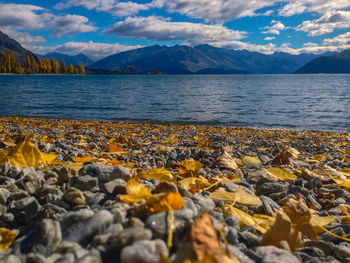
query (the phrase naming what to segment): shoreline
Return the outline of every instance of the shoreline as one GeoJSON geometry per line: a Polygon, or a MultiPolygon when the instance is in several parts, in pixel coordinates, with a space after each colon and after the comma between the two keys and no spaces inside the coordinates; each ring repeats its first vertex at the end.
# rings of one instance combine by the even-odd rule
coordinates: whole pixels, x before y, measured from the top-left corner
{"type": "Polygon", "coordinates": [[[307,262],[311,258],[324,262],[345,262],[349,259],[347,241],[350,236],[350,159],[350,136],[346,133],[256,129],[206,126],[62,120],[13,117],[0,117],[0,197],[1,204],[0,225],[5,228],[11,241],[7,243],[8,248],[0,253],[0,261],[11,260],[21,262],[38,258],[50,263],[59,260],[67,262],[67,258],[92,262],[161,262],[159,251],[172,262],[179,263],[186,259],[195,262],[199,259],[195,245],[206,243],[208,253],[219,257],[217,262],[223,262],[224,257],[230,257],[232,262],[263,262],[267,257],[274,261],[307,262]],[[205,210],[211,215],[208,223],[197,223],[206,215],[205,210]],[[278,222],[287,226],[276,231],[278,222]],[[193,236],[197,230],[206,237],[193,236]],[[290,238],[292,231],[298,235],[290,238]],[[216,246],[216,250],[211,250],[210,246],[216,246]]]}

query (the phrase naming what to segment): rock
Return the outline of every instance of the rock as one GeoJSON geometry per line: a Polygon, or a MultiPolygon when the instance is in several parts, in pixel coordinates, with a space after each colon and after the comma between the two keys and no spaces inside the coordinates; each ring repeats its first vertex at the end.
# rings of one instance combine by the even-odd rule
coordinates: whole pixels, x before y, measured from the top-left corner
{"type": "Polygon", "coordinates": [[[33,219],[38,215],[42,208],[41,206],[34,197],[26,197],[24,198],[14,202],[14,207],[19,210],[24,211],[25,215],[25,220],[28,225],[31,221],[33,219]]]}
{"type": "Polygon", "coordinates": [[[346,262],[350,257],[350,248],[349,243],[342,243],[340,244],[335,246],[334,250],[334,254],[337,258],[343,262],[346,262]]]}
{"type": "Polygon", "coordinates": [[[64,239],[68,236],[75,230],[79,227],[80,224],[84,224],[88,219],[94,215],[93,211],[89,209],[79,209],[81,210],[68,212],[61,215],[57,218],[60,223],[61,226],[63,239],[64,239]]]}
{"type": "Polygon", "coordinates": [[[117,179],[113,180],[104,184],[104,189],[107,194],[115,195],[122,194],[127,194],[126,182],[122,179],[117,179]]]}
{"type": "Polygon", "coordinates": [[[315,258],[319,257],[323,257],[325,256],[324,252],[320,249],[316,247],[304,247],[299,249],[296,251],[306,253],[308,255],[315,258]]]}
{"type": "Polygon", "coordinates": [[[98,179],[95,177],[91,177],[93,176],[85,175],[87,176],[82,176],[76,179],[74,182],[73,186],[78,189],[82,191],[89,191],[96,187],[98,184],[98,179]]]}
{"type": "Polygon", "coordinates": [[[114,216],[114,222],[117,223],[123,223],[125,221],[127,214],[127,212],[125,208],[121,206],[117,207],[116,207],[112,209],[111,210],[111,211],[114,216]]]}
{"type": "Polygon", "coordinates": [[[126,167],[120,166],[115,167],[101,164],[91,163],[88,163],[84,164],[83,168],[79,170],[79,176],[88,175],[99,178],[98,179],[99,183],[105,183],[115,179],[122,179],[126,181],[130,179],[131,177],[130,171],[126,167]]]}
{"type": "Polygon", "coordinates": [[[226,238],[229,244],[234,245],[239,245],[239,237],[238,230],[236,228],[228,226],[227,229],[226,238]]]}
{"type": "MultiPolygon", "coordinates": [[[[178,210],[174,211],[174,235],[177,231],[179,235],[181,235],[181,231],[185,227],[186,223],[189,223],[191,219],[195,218],[198,214],[198,210],[191,199],[187,198],[183,198],[184,200],[185,206],[182,210],[178,210]]],[[[156,213],[149,216],[146,220],[146,226],[151,229],[155,238],[165,238],[167,234],[168,228],[168,213],[164,212],[156,213]]]]}
{"type": "Polygon", "coordinates": [[[262,195],[261,194],[260,199],[262,202],[263,207],[266,214],[272,216],[275,214],[275,209],[280,209],[280,206],[270,198],[262,195]]]}
{"type": "Polygon", "coordinates": [[[27,255],[26,259],[26,263],[45,263],[47,262],[45,257],[43,255],[35,253],[31,253],[27,255]]]}
{"type": "Polygon", "coordinates": [[[0,204],[4,204],[4,205],[6,204],[8,199],[10,195],[10,193],[7,189],[3,188],[0,188],[0,204]]]}
{"type": "Polygon", "coordinates": [[[62,198],[64,200],[70,204],[73,205],[81,205],[85,204],[86,201],[84,196],[82,192],[78,189],[71,187],[67,189],[62,198]]]}
{"type": "Polygon", "coordinates": [[[82,257],[77,259],[75,262],[76,263],[102,263],[102,259],[100,253],[95,249],[94,249],[82,257]]]}
{"type": "Polygon", "coordinates": [[[92,240],[94,235],[103,231],[103,230],[107,230],[108,226],[113,222],[113,215],[109,212],[105,210],[101,210],[88,219],[88,220],[79,226],[76,230],[69,234],[65,240],[65,241],[72,242],[76,242],[80,244],[86,244],[90,241],[92,240]]]}
{"type": "MultiPolygon", "coordinates": [[[[237,258],[239,262],[250,263],[254,263],[254,261],[252,260],[236,246],[232,245],[230,245],[229,248],[229,252],[237,258]]],[[[255,261],[257,262],[261,261],[259,260],[260,261],[255,261]]]]}
{"type": "Polygon", "coordinates": [[[124,247],[121,253],[121,262],[124,263],[161,263],[160,255],[158,254],[160,250],[164,256],[168,258],[168,250],[163,240],[157,239],[155,240],[149,240],[139,241],[130,246],[124,247]]]}
{"type": "Polygon", "coordinates": [[[72,252],[77,249],[82,247],[77,243],[73,242],[63,241],[55,246],[55,250],[53,251],[56,253],[65,254],[69,252],[72,252]]]}
{"type": "Polygon", "coordinates": [[[199,212],[201,213],[207,210],[211,210],[215,208],[215,204],[213,200],[208,196],[204,196],[200,194],[197,194],[193,195],[192,199],[194,203],[200,206],[200,210],[199,212]]]}
{"type": "Polygon", "coordinates": [[[21,263],[21,261],[17,256],[13,255],[6,255],[4,256],[0,255],[0,262],[5,263],[21,263]]]}
{"type": "Polygon", "coordinates": [[[119,232],[114,233],[108,238],[106,246],[108,251],[109,250],[119,250],[126,246],[130,245],[137,241],[144,240],[151,240],[152,236],[152,232],[148,229],[146,229],[142,227],[128,227],[130,228],[126,228],[119,232]]]}
{"type": "Polygon", "coordinates": [[[280,262],[287,263],[296,263],[300,262],[296,256],[295,256],[291,253],[285,250],[272,246],[261,246],[256,248],[256,251],[258,255],[262,257],[262,259],[261,263],[282,263],[280,262]]]}
{"type": "Polygon", "coordinates": [[[164,182],[160,182],[153,191],[154,194],[158,193],[169,192],[178,192],[178,190],[177,186],[173,183],[165,181],[164,182]]]}
{"type": "Polygon", "coordinates": [[[260,196],[261,195],[268,196],[273,193],[277,193],[285,191],[287,188],[286,186],[281,183],[277,182],[264,182],[266,183],[258,184],[256,187],[256,195],[260,196]]]}

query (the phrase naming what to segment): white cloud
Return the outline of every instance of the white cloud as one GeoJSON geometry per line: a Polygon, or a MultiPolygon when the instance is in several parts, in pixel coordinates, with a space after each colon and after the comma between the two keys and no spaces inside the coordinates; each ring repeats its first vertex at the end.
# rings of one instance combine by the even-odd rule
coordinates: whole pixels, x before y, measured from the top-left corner
{"type": "Polygon", "coordinates": [[[4,30],[36,30],[49,29],[53,31],[53,36],[71,35],[72,34],[82,32],[87,32],[96,30],[96,27],[90,24],[88,18],[83,16],[73,15],[57,16],[49,12],[50,11],[38,6],[30,5],[4,4],[0,4],[1,15],[0,16],[0,27],[4,30]]]}
{"type": "Polygon", "coordinates": [[[261,33],[265,34],[270,34],[279,35],[281,30],[284,30],[288,28],[286,26],[279,21],[272,20],[271,22],[271,26],[268,26],[261,28],[266,30],[261,33]]]}
{"type": "Polygon", "coordinates": [[[18,42],[23,45],[28,45],[42,43],[46,42],[46,41],[43,37],[39,36],[33,36],[27,32],[19,32],[15,30],[9,29],[3,29],[2,31],[10,37],[14,39],[18,42]]]}
{"type": "Polygon", "coordinates": [[[82,6],[89,10],[93,10],[111,13],[113,15],[122,17],[131,15],[136,14],[141,11],[148,10],[152,8],[158,7],[159,8],[163,6],[163,0],[155,0],[151,2],[145,4],[141,4],[130,1],[123,2],[116,0],[67,0],[69,1],[59,3],[59,4],[55,5],[55,9],[61,9],[68,8],[74,6],[82,6]]]}
{"type": "Polygon", "coordinates": [[[350,32],[347,32],[347,33],[339,35],[333,38],[324,39],[322,43],[324,45],[345,45],[350,44],[350,32]]]}
{"type": "Polygon", "coordinates": [[[52,15],[47,12],[44,8],[37,6],[32,5],[10,4],[0,4],[0,8],[1,12],[0,19],[0,26],[7,28],[19,28],[23,29],[24,28],[29,29],[27,28],[33,29],[42,28],[48,20],[52,18],[52,15]]]}
{"type": "Polygon", "coordinates": [[[308,43],[304,43],[303,46],[308,47],[313,47],[318,46],[318,44],[311,42],[306,42],[308,43]]]}
{"type": "Polygon", "coordinates": [[[296,27],[296,31],[301,31],[308,32],[308,36],[315,36],[324,35],[324,34],[333,32],[335,28],[350,28],[350,11],[335,11],[337,12],[332,12],[328,13],[321,17],[321,18],[309,21],[305,21],[300,25],[296,27]]]}
{"type": "MultiPolygon", "coordinates": [[[[255,16],[257,15],[256,11],[264,7],[273,6],[279,0],[261,0],[257,1],[237,0],[173,0],[169,1],[164,1],[168,12],[174,12],[186,15],[190,17],[202,19],[206,21],[226,21],[233,20],[237,18],[249,16],[255,16]]],[[[263,15],[270,15],[272,11],[269,11],[263,15]]]]}
{"type": "Polygon", "coordinates": [[[335,11],[343,9],[350,7],[350,0],[288,0],[283,2],[288,2],[287,4],[283,6],[284,7],[279,10],[279,15],[284,16],[291,16],[297,14],[301,14],[307,12],[315,12],[321,14],[326,14],[326,13],[335,11]]]}
{"type": "Polygon", "coordinates": [[[105,33],[112,34],[116,34],[120,36],[139,38],[143,38],[154,41],[170,41],[179,40],[185,41],[192,45],[204,43],[209,43],[235,40],[244,38],[247,32],[231,30],[221,25],[210,25],[197,23],[183,22],[171,22],[159,17],[150,16],[148,17],[129,17],[122,21],[115,24],[112,28],[105,30],[105,33]]]}
{"type": "Polygon", "coordinates": [[[86,55],[93,60],[98,60],[107,56],[112,55],[116,53],[142,47],[143,46],[130,46],[122,45],[117,43],[113,44],[103,43],[98,43],[90,41],[91,42],[68,42],[60,45],[54,46],[25,46],[29,49],[35,53],[44,55],[47,53],[56,51],[70,55],[75,55],[81,53],[86,55]]]}
{"type": "Polygon", "coordinates": [[[48,24],[48,28],[54,29],[53,30],[52,35],[56,37],[59,37],[63,35],[71,35],[77,33],[87,32],[94,31],[98,28],[88,23],[89,21],[87,17],[76,15],[66,15],[64,16],[57,16],[48,24]]]}
{"type": "Polygon", "coordinates": [[[274,40],[276,38],[274,37],[265,37],[264,40],[269,41],[274,40]]]}

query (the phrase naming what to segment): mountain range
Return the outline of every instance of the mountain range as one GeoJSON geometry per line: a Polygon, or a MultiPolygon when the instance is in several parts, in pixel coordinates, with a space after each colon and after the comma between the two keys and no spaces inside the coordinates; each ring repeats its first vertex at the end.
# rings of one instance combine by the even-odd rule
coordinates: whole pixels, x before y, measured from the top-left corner
{"type": "Polygon", "coordinates": [[[157,45],[128,51],[109,56],[90,65],[93,68],[112,70],[116,68],[122,68],[131,65],[146,73],[158,70],[168,74],[188,74],[210,72],[214,70],[224,72],[231,72],[231,74],[242,74],[246,73],[263,74],[281,74],[292,73],[302,66],[320,55],[308,54],[292,55],[280,52],[270,55],[244,50],[233,50],[218,48],[205,44],[193,47],[176,45],[172,47],[162,46],[157,45]]]}
{"type": "Polygon", "coordinates": [[[17,62],[23,64],[26,58],[26,56],[28,53],[32,53],[32,52],[24,48],[15,40],[11,38],[7,35],[0,31],[0,54],[4,53],[9,55],[10,51],[14,51],[15,57],[17,62]]]}
{"type": "Polygon", "coordinates": [[[350,73],[350,49],[341,52],[333,55],[325,56],[320,57],[313,60],[303,66],[294,73],[299,74],[304,74],[327,73],[350,73]]]}
{"type": "MultiPolygon", "coordinates": [[[[118,53],[107,57],[93,63],[93,61],[83,54],[72,56],[55,52],[44,55],[44,57],[52,58],[56,58],[59,62],[63,59],[68,64],[88,66],[86,72],[89,74],[285,74],[296,73],[300,74],[317,73],[350,73],[350,49],[336,54],[329,53],[318,55],[308,53],[296,55],[281,52],[277,52],[269,55],[245,50],[232,50],[211,46],[207,44],[204,44],[193,47],[182,45],[176,45],[172,47],[156,45],[118,53]]],[[[9,53],[12,49],[15,53],[16,61],[23,63],[27,53],[33,53],[24,48],[15,40],[0,31],[0,52],[9,53]]]]}
{"type": "Polygon", "coordinates": [[[85,55],[81,53],[77,55],[71,56],[66,54],[56,52],[46,53],[46,55],[39,56],[41,57],[45,57],[50,58],[48,59],[54,58],[60,63],[61,60],[64,60],[67,65],[72,64],[76,66],[80,66],[82,64],[85,66],[87,66],[93,63],[95,61],[93,61],[85,55]]]}

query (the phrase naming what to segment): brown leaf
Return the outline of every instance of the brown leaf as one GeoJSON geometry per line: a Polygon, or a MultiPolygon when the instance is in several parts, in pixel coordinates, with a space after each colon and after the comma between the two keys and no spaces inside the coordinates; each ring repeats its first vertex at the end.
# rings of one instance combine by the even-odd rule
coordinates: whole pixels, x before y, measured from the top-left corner
{"type": "Polygon", "coordinates": [[[238,168],[238,166],[234,159],[231,157],[229,153],[225,152],[222,155],[217,158],[217,164],[222,167],[225,168],[231,169],[233,170],[237,170],[238,168]]]}
{"type": "Polygon", "coordinates": [[[272,227],[264,234],[262,239],[260,243],[260,245],[272,245],[276,246],[283,240],[288,240],[289,235],[291,228],[291,221],[289,217],[284,213],[280,211],[277,211],[276,218],[276,219],[272,227]]]}
{"type": "Polygon", "coordinates": [[[193,241],[193,246],[199,260],[205,257],[206,254],[214,254],[218,252],[223,251],[219,243],[218,237],[215,229],[214,229],[212,221],[208,212],[204,212],[200,217],[196,219],[194,225],[192,225],[191,234],[191,238],[193,241]]]}
{"type": "Polygon", "coordinates": [[[305,203],[304,202],[302,195],[298,193],[297,195],[296,193],[296,199],[292,198],[287,199],[280,202],[283,206],[284,211],[285,211],[290,218],[292,222],[292,223],[297,224],[308,223],[311,218],[311,213],[309,209],[305,203]]]}
{"type": "Polygon", "coordinates": [[[289,153],[285,152],[282,152],[276,156],[272,161],[272,165],[290,165],[291,163],[289,156],[289,153]]]}

